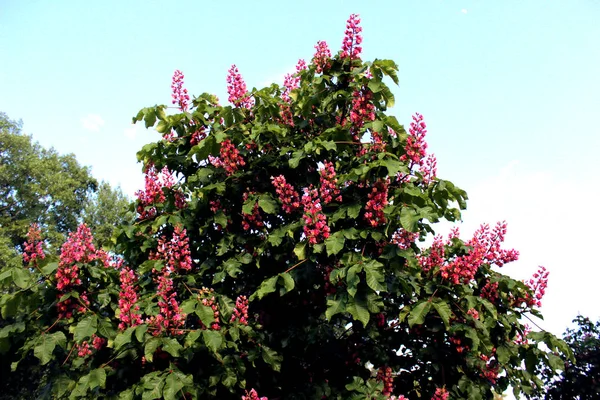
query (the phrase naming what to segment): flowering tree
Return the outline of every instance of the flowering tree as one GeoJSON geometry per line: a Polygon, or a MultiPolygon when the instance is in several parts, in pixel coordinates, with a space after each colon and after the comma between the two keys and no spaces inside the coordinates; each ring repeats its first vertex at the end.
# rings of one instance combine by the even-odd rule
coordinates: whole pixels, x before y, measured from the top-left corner
{"type": "Polygon", "coordinates": [[[553,370],[563,367],[557,353],[569,353],[565,343],[546,332],[529,332],[520,320],[528,314],[537,315],[548,277],[543,270],[525,284],[498,272],[498,268],[518,258],[517,251],[502,248],[507,224],[482,225],[469,240],[461,240],[457,229],[448,238],[436,237],[429,249],[418,245],[440,220],[458,221],[467,195],[450,182],[437,177],[435,157],[427,152],[424,116],[415,114],[407,132],[387,111],[395,99],[384,80],[398,81],[396,64],[388,60],[362,61],[359,16],[350,16],[341,50],[334,57],[325,42],[318,42],[312,62],[299,61],[295,72],[286,76],[284,84],[250,91],[235,65],[228,72],[229,105],[220,105],[216,97],[205,93],[190,100],[180,70],[173,77],[173,102],[178,112],[166,114],[166,106],[145,107],[133,118],[162,133],[162,140],[147,145],[137,154],[146,172],[145,189],[137,194],[135,223],[123,225],[115,236],[115,256],[96,249],[85,225],[71,235],[57,261],[43,253],[38,231],[31,234],[24,256],[24,268],[6,270],[0,277],[7,285],[0,302],[4,327],[0,331],[0,347],[15,372],[33,360],[44,372],[37,385],[42,394],[55,398],[278,399],[489,398],[511,385],[517,393],[530,394],[541,382],[536,374],[547,365],[553,370]]]}

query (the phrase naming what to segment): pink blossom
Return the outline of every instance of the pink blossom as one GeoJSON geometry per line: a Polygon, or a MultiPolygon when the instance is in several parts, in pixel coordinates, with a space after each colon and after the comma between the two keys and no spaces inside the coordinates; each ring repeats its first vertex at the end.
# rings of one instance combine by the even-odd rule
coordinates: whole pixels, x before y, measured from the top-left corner
{"type": "Polygon", "coordinates": [[[271,178],[272,183],[275,188],[277,194],[282,204],[282,210],[288,214],[290,214],[297,210],[300,206],[300,200],[298,192],[294,189],[292,185],[288,183],[283,175],[279,175],[279,176],[271,178]]]}
{"type": "Polygon", "coordinates": [[[242,107],[248,109],[252,108],[254,104],[254,99],[247,93],[247,89],[246,84],[238,70],[238,68],[233,64],[228,72],[227,81],[227,91],[229,95],[228,100],[237,107],[242,107]]]}
{"type": "Polygon", "coordinates": [[[220,157],[215,157],[209,156],[209,162],[213,165],[218,168],[224,168],[227,175],[231,175],[237,171],[241,167],[245,166],[245,161],[241,155],[240,155],[238,150],[230,139],[225,139],[221,144],[220,153],[220,157]]]}
{"type": "Polygon", "coordinates": [[[320,197],[325,205],[331,202],[335,199],[338,203],[342,201],[342,196],[340,195],[340,191],[338,187],[338,180],[336,176],[336,172],[333,163],[328,161],[324,161],[323,166],[319,171],[320,177],[320,186],[319,191],[320,197]]]}
{"type": "Polygon", "coordinates": [[[316,51],[313,57],[312,62],[316,68],[316,73],[320,74],[331,67],[331,53],[326,42],[324,41],[318,41],[315,47],[316,51]]]}
{"type": "Polygon", "coordinates": [[[239,321],[243,325],[248,325],[248,299],[244,296],[239,296],[236,300],[236,302],[230,322],[239,321]]]}
{"type": "Polygon", "coordinates": [[[185,322],[185,315],[181,309],[176,299],[177,295],[173,286],[173,281],[170,276],[170,272],[168,268],[164,268],[155,280],[158,284],[157,294],[158,298],[159,313],[155,316],[148,318],[146,322],[154,329],[153,335],[157,336],[163,333],[175,335],[179,335],[183,333],[181,329],[185,322]]]}
{"type": "Polygon", "coordinates": [[[304,188],[304,194],[302,198],[302,203],[304,207],[304,233],[308,240],[309,244],[316,244],[321,242],[330,236],[330,229],[327,223],[327,219],[325,215],[322,211],[321,202],[317,189],[311,188],[304,188]]]}
{"type": "Polygon", "coordinates": [[[23,259],[26,264],[30,264],[37,265],[37,259],[44,259],[45,255],[43,249],[43,242],[41,238],[41,232],[38,224],[34,224],[31,225],[27,234],[27,240],[24,244],[23,259]]]}
{"type": "Polygon", "coordinates": [[[124,330],[129,327],[138,325],[142,323],[141,316],[139,312],[139,306],[137,302],[138,299],[135,284],[137,281],[136,273],[128,267],[123,267],[120,271],[120,285],[119,300],[118,304],[119,308],[119,318],[121,322],[119,324],[119,329],[124,330]]]}
{"type": "Polygon", "coordinates": [[[156,253],[151,254],[151,258],[164,260],[168,269],[172,272],[176,272],[181,270],[188,271],[192,270],[192,262],[189,244],[189,239],[187,236],[187,231],[180,226],[176,226],[170,240],[167,240],[166,236],[160,236],[156,253]]]}
{"type": "Polygon", "coordinates": [[[181,111],[187,111],[188,107],[188,102],[190,98],[187,89],[183,88],[183,81],[184,77],[183,73],[179,70],[175,70],[172,80],[172,86],[171,84],[172,92],[172,103],[178,105],[181,111]]]}
{"type": "Polygon", "coordinates": [[[341,58],[346,58],[348,57],[352,60],[356,59],[360,59],[360,55],[362,51],[362,47],[360,46],[363,40],[361,35],[362,29],[359,25],[361,21],[357,14],[351,14],[347,21],[345,34],[342,45],[342,51],[340,55],[341,58]]]}
{"type": "Polygon", "coordinates": [[[393,379],[392,370],[390,367],[384,366],[385,367],[380,367],[377,373],[376,380],[383,382],[384,386],[382,392],[383,395],[389,397],[393,391],[393,379]]]}
{"type": "Polygon", "coordinates": [[[419,232],[409,232],[401,228],[393,234],[392,239],[392,243],[398,246],[401,250],[405,250],[411,248],[412,244],[419,238],[419,232]]]}
{"type": "Polygon", "coordinates": [[[246,395],[244,396],[242,396],[242,400],[268,400],[268,398],[266,397],[259,397],[255,389],[251,389],[250,392],[246,391],[246,395]]]}
{"type": "Polygon", "coordinates": [[[368,222],[370,226],[375,227],[385,224],[387,220],[384,214],[384,209],[388,203],[388,192],[389,178],[386,180],[379,179],[373,186],[368,196],[368,200],[365,206],[365,213],[363,218],[368,222]]]}

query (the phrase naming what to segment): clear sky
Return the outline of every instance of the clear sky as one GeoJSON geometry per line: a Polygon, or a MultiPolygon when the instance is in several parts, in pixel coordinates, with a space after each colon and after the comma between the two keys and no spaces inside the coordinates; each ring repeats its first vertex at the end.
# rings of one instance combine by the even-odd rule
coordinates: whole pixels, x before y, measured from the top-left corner
{"type": "Polygon", "coordinates": [[[408,123],[413,112],[422,112],[428,124],[429,149],[438,156],[439,175],[466,189],[471,197],[461,230],[468,236],[482,222],[508,221],[508,244],[521,251],[521,261],[505,267],[505,271],[522,280],[544,264],[550,271],[550,281],[543,308],[546,319],[540,326],[560,335],[578,312],[599,319],[599,230],[600,116],[600,0],[518,0],[270,1],[164,1],[136,0],[70,1],[0,0],[0,111],[24,122],[24,130],[45,146],[53,146],[61,153],[75,153],[80,163],[90,166],[95,177],[122,187],[130,196],[144,183],[135,155],[144,143],[158,139],[158,134],[131,125],[131,118],[141,107],[170,103],[170,81],[175,68],[185,73],[185,85],[192,94],[214,93],[226,101],[226,73],[231,64],[236,63],[250,88],[282,80],[300,58],[311,59],[317,40],[326,40],[334,52],[340,48],[347,17],[352,13],[361,14],[364,38],[364,59],[391,58],[400,65],[400,86],[393,88],[398,102],[393,112],[401,122],[408,123]]]}

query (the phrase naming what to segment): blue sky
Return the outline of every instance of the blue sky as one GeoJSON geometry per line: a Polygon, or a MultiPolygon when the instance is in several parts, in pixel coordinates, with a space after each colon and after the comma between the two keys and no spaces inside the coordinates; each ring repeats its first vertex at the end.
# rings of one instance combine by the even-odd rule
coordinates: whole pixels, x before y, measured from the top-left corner
{"type": "Polygon", "coordinates": [[[600,262],[596,253],[600,220],[598,213],[600,129],[596,119],[600,105],[600,23],[600,0],[572,0],[486,1],[480,0],[360,1],[230,1],[226,2],[113,0],[97,2],[68,1],[0,0],[0,109],[14,119],[24,120],[24,130],[45,146],[53,146],[61,153],[75,153],[82,164],[91,166],[94,176],[121,187],[130,195],[144,183],[134,154],[145,143],[159,139],[157,134],[131,126],[131,118],[141,107],[170,103],[170,80],[175,68],[185,73],[185,85],[192,94],[214,93],[226,101],[226,73],[231,64],[236,63],[250,88],[281,80],[293,68],[298,58],[311,59],[316,41],[325,39],[334,51],[340,48],[346,19],[352,12],[361,14],[364,38],[364,59],[391,58],[400,65],[400,86],[393,88],[398,103],[392,111],[401,122],[408,123],[413,112],[422,112],[428,124],[429,149],[438,156],[439,175],[468,190],[471,198],[462,229],[467,236],[482,222],[509,221],[508,244],[520,250],[523,258],[504,270],[519,279],[528,277],[542,264],[550,270],[550,284],[543,308],[547,319],[539,325],[559,335],[579,311],[593,318],[599,318],[597,283],[600,277],[600,262]]]}

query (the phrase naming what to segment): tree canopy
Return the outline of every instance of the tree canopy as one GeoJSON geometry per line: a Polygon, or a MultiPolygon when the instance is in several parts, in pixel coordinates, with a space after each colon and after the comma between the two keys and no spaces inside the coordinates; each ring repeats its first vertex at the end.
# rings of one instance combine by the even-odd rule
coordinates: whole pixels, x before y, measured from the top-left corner
{"type": "Polygon", "coordinates": [[[174,109],[163,105],[144,108],[133,119],[161,132],[163,138],[137,153],[145,172],[145,188],[136,194],[136,221],[125,221],[114,235],[115,245],[111,253],[97,249],[90,229],[83,224],[70,234],[57,257],[40,248],[43,233],[33,226],[24,247],[25,267],[13,267],[0,273],[5,292],[0,299],[0,311],[6,324],[0,332],[0,349],[16,374],[34,366],[40,374],[30,392],[46,398],[193,399],[442,399],[455,398],[488,399],[512,386],[516,394],[530,395],[543,384],[538,375],[545,368],[552,372],[564,367],[560,355],[571,358],[567,344],[547,332],[528,332],[521,318],[538,314],[549,274],[542,268],[529,282],[516,281],[498,270],[518,258],[518,251],[502,248],[507,224],[482,225],[470,239],[461,239],[457,228],[447,237],[436,236],[429,247],[423,243],[440,220],[457,221],[466,205],[466,192],[437,175],[435,157],[427,151],[425,117],[416,113],[407,130],[389,111],[395,99],[388,82],[398,83],[397,66],[392,60],[362,61],[360,19],[353,14],[348,21],[341,50],[333,55],[324,41],[318,42],[311,62],[299,61],[295,72],[286,76],[284,84],[249,90],[236,66],[227,74],[228,106],[206,92],[190,99],[181,71],[175,71],[172,83],[174,109]]]}
{"type": "Polygon", "coordinates": [[[564,359],[565,368],[557,378],[551,371],[547,371],[543,374],[545,386],[536,396],[540,399],[564,400],[571,399],[591,400],[600,398],[600,321],[594,322],[586,317],[579,315],[573,321],[577,327],[573,329],[568,329],[562,337],[573,351],[574,360],[564,359]]]}
{"type": "Polygon", "coordinates": [[[81,166],[73,154],[59,155],[56,150],[44,148],[22,132],[22,123],[10,120],[6,114],[0,112],[0,224],[1,260],[5,263],[15,255],[25,241],[27,231],[32,223],[38,224],[45,232],[46,243],[50,248],[57,249],[66,238],[67,233],[76,229],[81,222],[87,222],[97,233],[97,239],[106,244],[112,233],[112,229],[124,218],[128,201],[119,189],[113,189],[106,183],[98,184],[97,180],[91,176],[89,168],[81,166]]]}

